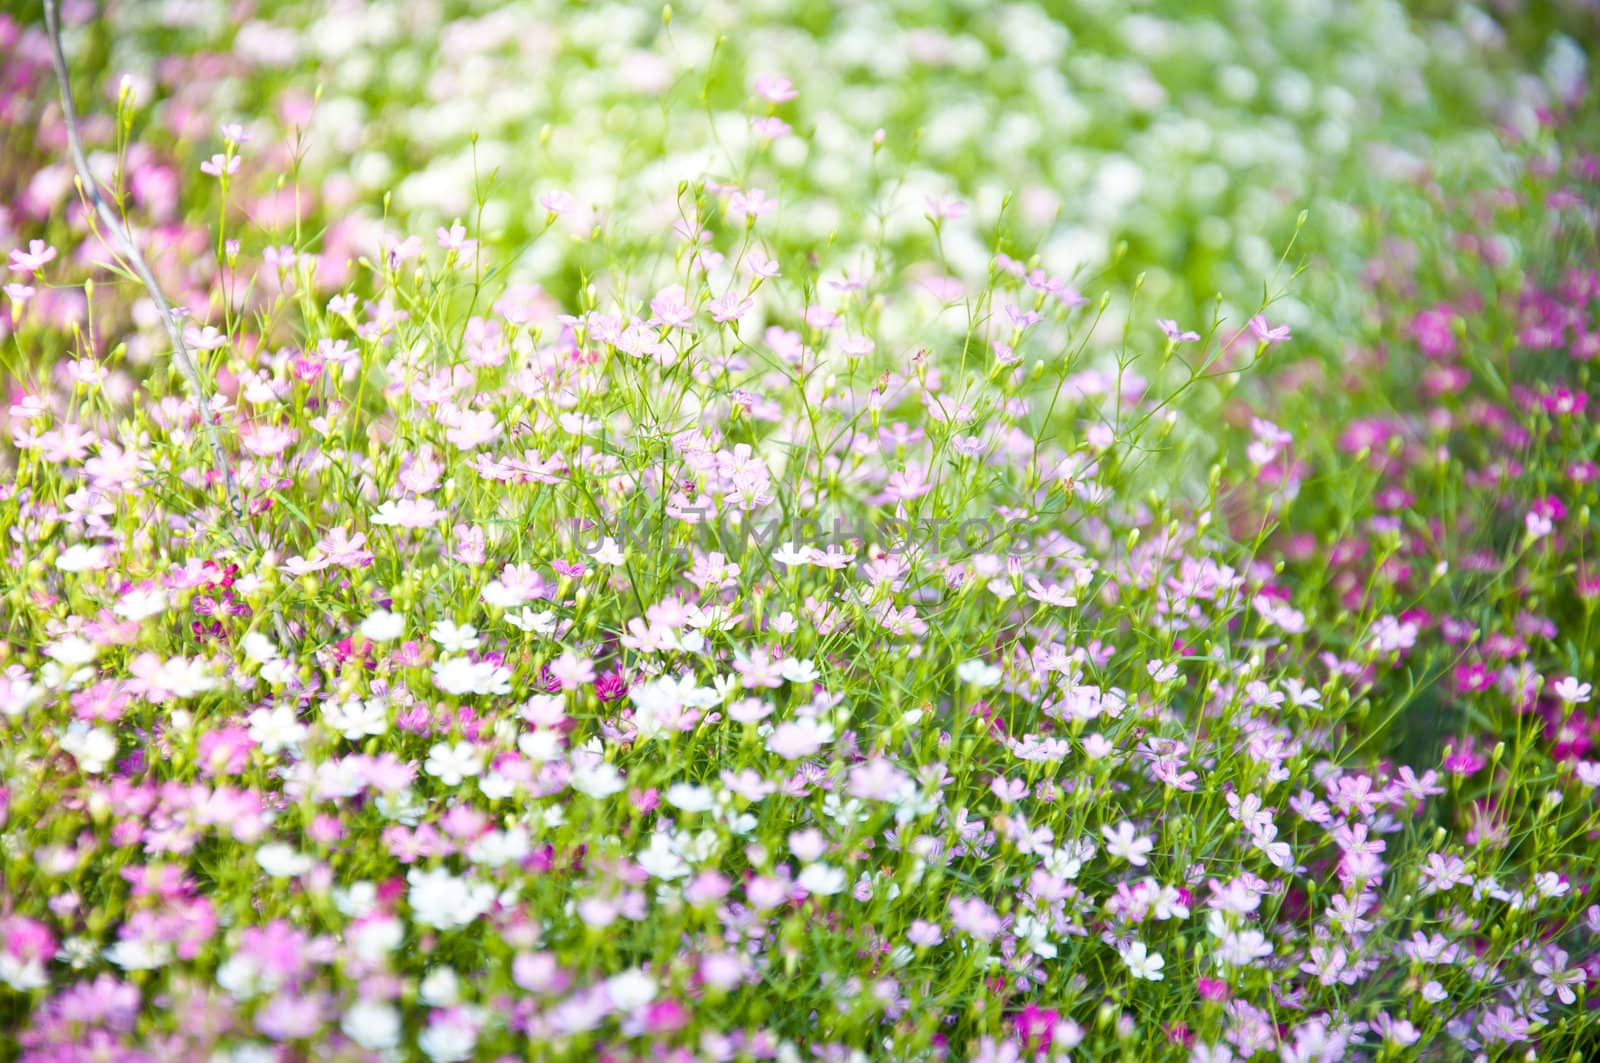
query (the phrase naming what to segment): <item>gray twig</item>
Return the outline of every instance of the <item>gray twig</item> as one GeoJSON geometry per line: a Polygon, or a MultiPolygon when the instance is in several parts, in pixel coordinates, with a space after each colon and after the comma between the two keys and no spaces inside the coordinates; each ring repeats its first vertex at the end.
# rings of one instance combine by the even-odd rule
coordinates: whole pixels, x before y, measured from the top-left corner
{"type": "Polygon", "coordinates": [[[197,365],[184,339],[181,326],[138,247],[130,225],[113,210],[101,194],[83,150],[67,64],[61,41],[56,0],[43,0],[46,30],[64,115],[68,142],[80,189],[90,202],[103,225],[113,236],[120,251],[136,272],[157,308],[172,344],[174,361],[193,392],[203,430],[207,438],[215,466],[223,482],[229,504],[236,519],[243,519],[245,514],[240,495],[212,416],[206,390],[197,365]]]}

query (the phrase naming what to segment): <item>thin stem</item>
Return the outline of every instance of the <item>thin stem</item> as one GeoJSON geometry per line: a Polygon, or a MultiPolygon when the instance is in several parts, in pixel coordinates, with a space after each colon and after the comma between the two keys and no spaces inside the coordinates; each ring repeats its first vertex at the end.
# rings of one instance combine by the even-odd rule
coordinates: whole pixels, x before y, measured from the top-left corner
{"type": "Polygon", "coordinates": [[[68,69],[61,41],[56,0],[43,0],[44,15],[52,62],[59,89],[70,153],[77,173],[79,190],[88,199],[105,228],[112,234],[121,253],[133,267],[158,310],[172,345],[174,361],[193,392],[200,420],[210,448],[215,467],[223,482],[230,507],[236,519],[242,519],[245,513],[239,492],[211,414],[211,409],[198,367],[182,335],[182,330],[136,242],[129,224],[114,211],[102,196],[83,151],[68,69]]]}

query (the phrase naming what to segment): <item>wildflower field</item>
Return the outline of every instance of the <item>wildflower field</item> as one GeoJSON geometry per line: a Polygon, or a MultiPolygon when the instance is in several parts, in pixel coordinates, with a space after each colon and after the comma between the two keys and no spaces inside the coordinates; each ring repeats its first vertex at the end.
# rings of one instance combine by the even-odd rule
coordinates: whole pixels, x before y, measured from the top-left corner
{"type": "Polygon", "coordinates": [[[854,0],[709,0],[666,7],[609,0],[17,0],[0,25],[0,1061],[1105,1061],[1600,1059],[1600,486],[1600,6],[1590,0],[854,0]]]}

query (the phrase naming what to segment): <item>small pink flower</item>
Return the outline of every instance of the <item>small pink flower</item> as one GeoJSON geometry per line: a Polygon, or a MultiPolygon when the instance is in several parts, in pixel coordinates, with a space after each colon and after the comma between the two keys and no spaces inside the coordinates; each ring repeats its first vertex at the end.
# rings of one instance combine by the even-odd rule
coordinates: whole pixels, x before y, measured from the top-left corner
{"type": "Polygon", "coordinates": [[[776,208],[776,202],[767,196],[763,189],[753,188],[748,192],[736,190],[731,194],[727,208],[730,215],[751,219],[762,217],[776,208]]]}
{"type": "Polygon", "coordinates": [[[43,240],[35,239],[29,242],[28,250],[14,249],[9,254],[9,267],[13,272],[34,273],[41,272],[44,266],[57,257],[57,250],[43,240]]]}
{"type": "Polygon", "coordinates": [[[453,223],[448,229],[440,227],[436,230],[436,239],[440,247],[448,251],[456,252],[462,255],[470,255],[477,249],[477,241],[467,238],[465,227],[458,221],[453,223]]]}
{"type": "Polygon", "coordinates": [[[224,346],[227,342],[227,336],[213,326],[207,326],[202,329],[198,329],[193,326],[187,326],[184,330],[184,339],[188,346],[196,350],[203,351],[213,350],[224,346]]]}
{"type": "Polygon", "coordinates": [[[218,177],[235,174],[239,170],[240,162],[239,157],[220,154],[214,154],[210,159],[200,164],[200,171],[209,176],[218,177]]]}
{"type": "Polygon", "coordinates": [[[1288,325],[1270,326],[1265,316],[1258,314],[1251,318],[1247,326],[1260,342],[1268,344],[1282,342],[1290,339],[1291,331],[1288,325]]]}
{"type": "Polygon", "coordinates": [[[781,139],[789,134],[791,129],[788,123],[775,116],[769,116],[752,119],[751,123],[753,131],[761,138],[769,140],[781,139]]]}
{"type": "Polygon", "coordinates": [[[730,292],[710,302],[707,308],[713,320],[718,323],[736,322],[749,313],[754,307],[753,299],[739,299],[736,293],[730,292]]]}
{"type": "Polygon", "coordinates": [[[1157,319],[1157,325],[1169,339],[1175,342],[1192,342],[1197,341],[1201,338],[1198,332],[1181,330],[1176,321],[1169,319],[1157,319]]]}
{"type": "Polygon", "coordinates": [[[789,79],[778,75],[764,74],[756,77],[754,84],[754,90],[757,95],[774,104],[794,99],[798,94],[789,79]]]}

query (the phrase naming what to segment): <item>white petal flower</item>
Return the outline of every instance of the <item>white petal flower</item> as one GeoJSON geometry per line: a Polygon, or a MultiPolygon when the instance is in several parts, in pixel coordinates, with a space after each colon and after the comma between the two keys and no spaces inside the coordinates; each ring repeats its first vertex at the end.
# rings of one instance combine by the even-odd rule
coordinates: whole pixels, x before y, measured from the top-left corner
{"type": "Polygon", "coordinates": [[[844,890],[848,881],[845,872],[821,862],[808,865],[804,868],[796,879],[797,883],[810,893],[823,896],[838,894],[844,890]]]}
{"type": "Polygon", "coordinates": [[[414,923],[439,929],[452,929],[465,926],[487,912],[494,900],[494,888],[490,885],[457,878],[444,868],[428,870],[413,868],[406,875],[409,884],[408,899],[414,923]]]}
{"type": "Polygon", "coordinates": [[[438,778],[447,786],[458,786],[466,777],[478,775],[482,767],[482,753],[468,742],[448,743],[440,742],[432,746],[423,767],[428,774],[438,778]]]}
{"type": "Polygon", "coordinates": [[[607,979],[605,984],[607,993],[615,1007],[622,1012],[631,1012],[653,1001],[658,991],[658,982],[643,970],[631,969],[607,979]]]}
{"type": "Polygon", "coordinates": [[[309,733],[309,729],[299,722],[293,707],[281,704],[272,708],[260,708],[251,712],[247,718],[250,738],[258,744],[263,754],[270,756],[299,744],[309,733]]]}
{"type": "Polygon", "coordinates": [[[686,812],[705,812],[714,807],[716,802],[714,793],[710,788],[682,783],[675,783],[666,790],[666,802],[672,806],[686,812]]]}
{"type": "Polygon", "coordinates": [[[957,669],[958,677],[965,683],[981,689],[992,687],[999,683],[1002,676],[1001,670],[997,667],[989,664],[980,659],[971,659],[960,664],[957,669]]]}
{"type": "Polygon", "coordinates": [[[63,750],[72,755],[81,770],[87,774],[98,774],[104,771],[117,752],[116,741],[112,734],[104,728],[90,727],[82,721],[74,721],[62,737],[60,743],[63,750]]]}
{"type": "Polygon", "coordinates": [[[55,567],[64,572],[75,573],[99,570],[107,567],[109,560],[107,551],[101,546],[93,546],[80,543],[75,543],[62,552],[56,559],[55,567]]]}
{"type": "Polygon", "coordinates": [[[312,857],[298,852],[288,845],[281,843],[270,843],[259,848],[256,854],[257,863],[273,878],[293,878],[308,873],[315,865],[315,861],[312,857]]]}
{"type": "Polygon", "coordinates": [[[1120,955],[1132,976],[1137,979],[1156,981],[1163,981],[1164,958],[1158,953],[1149,952],[1143,942],[1135,942],[1119,950],[1120,955]]]}
{"type": "Polygon", "coordinates": [[[372,642],[387,642],[401,637],[406,629],[404,616],[381,609],[375,611],[365,618],[358,629],[361,635],[372,642]]]}
{"type": "Polygon", "coordinates": [[[113,608],[114,612],[124,619],[136,622],[158,615],[168,608],[168,600],[164,592],[158,589],[136,590],[126,592],[113,608]]]}
{"type": "Polygon", "coordinates": [[[399,1013],[391,1004],[373,1001],[358,1001],[346,1011],[340,1022],[340,1029],[360,1047],[374,1051],[398,1048],[401,1035],[401,1021],[399,1013]]]}

